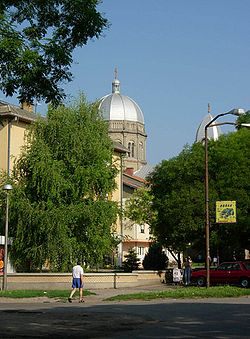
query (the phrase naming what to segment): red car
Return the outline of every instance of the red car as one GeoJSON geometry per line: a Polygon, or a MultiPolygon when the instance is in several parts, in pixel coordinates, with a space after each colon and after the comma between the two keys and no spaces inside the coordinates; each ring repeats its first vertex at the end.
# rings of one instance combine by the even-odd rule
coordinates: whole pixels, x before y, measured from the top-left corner
{"type": "MultiPolygon", "coordinates": [[[[216,268],[210,268],[210,282],[213,283],[239,284],[244,288],[249,287],[250,277],[250,260],[242,260],[244,261],[225,262],[221,264],[216,268]]],[[[195,283],[199,286],[206,286],[206,270],[198,270],[196,271],[192,271],[191,276],[191,281],[195,283]]]]}

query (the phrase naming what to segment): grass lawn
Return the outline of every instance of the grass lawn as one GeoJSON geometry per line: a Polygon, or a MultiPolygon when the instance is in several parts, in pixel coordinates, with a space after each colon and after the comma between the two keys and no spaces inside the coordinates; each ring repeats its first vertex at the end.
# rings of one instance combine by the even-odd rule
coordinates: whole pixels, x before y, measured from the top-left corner
{"type": "MultiPolygon", "coordinates": [[[[26,298],[43,297],[45,296],[49,298],[68,298],[70,293],[70,289],[68,290],[16,290],[4,291],[0,291],[0,298],[2,297],[15,298],[26,298]]],[[[89,295],[95,293],[88,292],[90,291],[83,290],[83,296],[89,295]]],[[[79,297],[79,292],[77,291],[74,295],[73,299],[79,297]]]]}
{"type": "Polygon", "coordinates": [[[181,299],[188,298],[186,299],[203,298],[218,298],[233,297],[250,296],[250,289],[246,289],[238,287],[228,286],[215,286],[207,289],[206,287],[182,287],[174,289],[169,289],[165,291],[155,292],[143,292],[134,294],[120,295],[104,299],[108,301],[121,300],[134,300],[132,299],[148,300],[162,298],[160,299],[168,298],[177,299],[181,299]]]}

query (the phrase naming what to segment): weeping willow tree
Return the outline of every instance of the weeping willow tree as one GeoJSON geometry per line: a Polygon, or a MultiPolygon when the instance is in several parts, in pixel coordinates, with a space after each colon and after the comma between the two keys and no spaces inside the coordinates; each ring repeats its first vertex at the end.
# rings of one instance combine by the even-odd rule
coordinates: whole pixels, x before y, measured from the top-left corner
{"type": "Polygon", "coordinates": [[[110,251],[113,241],[111,234],[111,228],[116,219],[118,209],[115,203],[107,199],[108,193],[112,191],[115,187],[116,168],[112,162],[112,155],[113,151],[111,139],[108,137],[106,124],[99,115],[97,105],[87,102],[83,96],[77,102],[68,107],[60,106],[56,109],[49,109],[46,119],[41,119],[33,125],[27,137],[27,141],[22,153],[14,168],[13,181],[14,185],[11,197],[11,205],[10,234],[13,238],[10,254],[16,267],[24,271],[41,269],[46,265],[53,271],[64,271],[79,259],[90,265],[100,261],[105,253],[110,251]]]}

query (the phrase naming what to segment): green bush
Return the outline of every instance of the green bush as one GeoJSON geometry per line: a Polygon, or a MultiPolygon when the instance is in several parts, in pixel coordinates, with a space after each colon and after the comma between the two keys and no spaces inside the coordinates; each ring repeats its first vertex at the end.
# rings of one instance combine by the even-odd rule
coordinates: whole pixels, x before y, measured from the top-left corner
{"type": "Polygon", "coordinates": [[[125,255],[126,260],[123,263],[123,268],[125,272],[131,272],[138,269],[140,260],[137,257],[137,255],[134,249],[130,248],[128,253],[129,254],[125,255]]]}
{"type": "Polygon", "coordinates": [[[151,243],[148,253],[145,256],[143,261],[143,265],[144,269],[149,270],[161,270],[165,269],[168,265],[168,259],[166,255],[162,250],[162,246],[158,243],[154,242],[155,243],[151,243]]]}

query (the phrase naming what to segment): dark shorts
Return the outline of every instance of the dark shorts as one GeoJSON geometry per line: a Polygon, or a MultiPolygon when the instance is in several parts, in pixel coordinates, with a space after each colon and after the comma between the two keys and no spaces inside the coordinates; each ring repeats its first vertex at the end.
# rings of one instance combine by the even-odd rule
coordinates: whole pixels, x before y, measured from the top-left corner
{"type": "Polygon", "coordinates": [[[73,278],[72,287],[73,288],[83,288],[83,285],[81,285],[81,279],[79,278],[73,278]]]}

